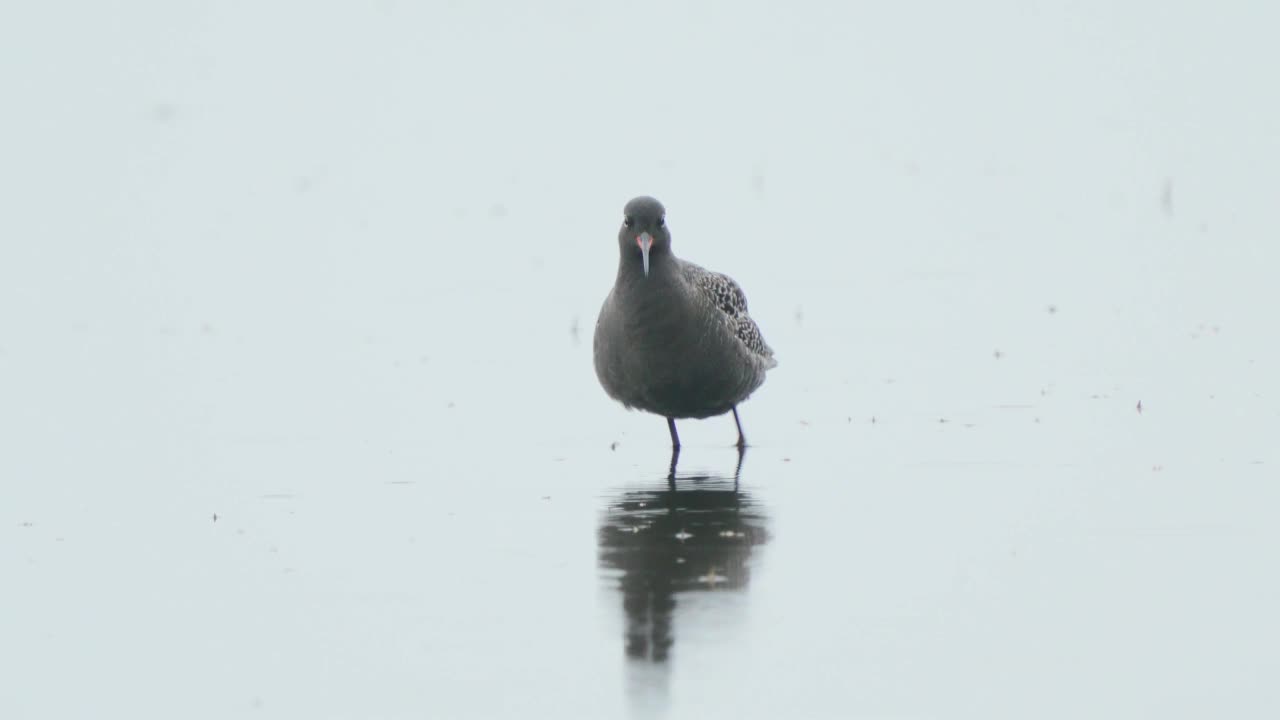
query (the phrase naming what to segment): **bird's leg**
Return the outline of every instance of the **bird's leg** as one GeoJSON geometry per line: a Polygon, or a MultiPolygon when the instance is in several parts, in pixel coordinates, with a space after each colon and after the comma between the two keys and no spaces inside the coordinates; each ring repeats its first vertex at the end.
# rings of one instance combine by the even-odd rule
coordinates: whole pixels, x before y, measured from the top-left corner
{"type": "Polygon", "coordinates": [[[746,443],[737,411],[735,406],[733,406],[732,410],[738,432],[737,446],[740,450],[746,447],[746,443]]]}
{"type": "Polygon", "coordinates": [[[679,446],[673,446],[669,469],[668,480],[669,490],[674,492],[676,488],[676,473],[680,450],[679,446]]]}
{"type": "Polygon", "coordinates": [[[676,428],[674,418],[668,417],[667,420],[671,437],[673,449],[678,451],[680,447],[680,442],[676,428]]]}

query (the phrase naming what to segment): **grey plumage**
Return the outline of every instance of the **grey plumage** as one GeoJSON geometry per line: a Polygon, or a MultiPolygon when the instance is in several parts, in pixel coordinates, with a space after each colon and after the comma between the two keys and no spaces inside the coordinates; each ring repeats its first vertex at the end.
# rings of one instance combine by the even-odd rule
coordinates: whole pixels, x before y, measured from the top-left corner
{"type": "MultiPolygon", "coordinates": [[[[778,364],[749,313],[743,290],[730,278],[673,256],[663,205],[653,198],[641,197],[631,200],[624,210],[624,224],[619,233],[620,259],[615,283],[601,309],[594,337],[594,360],[597,376],[608,394],[626,406],[668,417],[674,446],[679,445],[673,422],[674,418],[704,418],[733,411],[737,420],[736,407],[764,382],[766,371],[778,364]]],[[[739,424],[739,445],[744,442],[739,424]]]]}

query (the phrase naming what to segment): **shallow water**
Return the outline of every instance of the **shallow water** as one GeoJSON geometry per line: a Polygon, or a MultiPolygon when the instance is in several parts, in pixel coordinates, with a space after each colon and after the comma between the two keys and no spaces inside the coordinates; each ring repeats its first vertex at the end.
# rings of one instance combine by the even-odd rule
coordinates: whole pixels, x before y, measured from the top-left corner
{"type": "Polygon", "coordinates": [[[11,91],[0,146],[0,484],[0,718],[800,717],[1271,717],[1280,711],[1275,429],[1280,426],[1275,331],[1280,100],[1272,88],[1274,9],[1075,5],[1070,12],[982,3],[957,11],[895,7],[656,5],[645,15],[607,6],[288,8],[185,7],[81,7],[77,25],[38,4],[3,11],[0,80],[11,91]],[[780,364],[740,412],[751,447],[739,458],[731,416],[680,424],[685,447],[674,470],[664,421],[617,407],[598,387],[591,368],[592,323],[617,267],[615,234],[622,203],[645,192],[667,204],[677,254],[738,279],[780,364]]]}

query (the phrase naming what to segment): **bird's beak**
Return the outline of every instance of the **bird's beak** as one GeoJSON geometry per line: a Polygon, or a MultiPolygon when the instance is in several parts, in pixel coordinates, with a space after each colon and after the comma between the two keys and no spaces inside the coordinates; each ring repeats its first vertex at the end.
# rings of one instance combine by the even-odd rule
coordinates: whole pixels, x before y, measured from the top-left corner
{"type": "Polygon", "coordinates": [[[646,277],[649,271],[649,255],[650,249],[653,243],[653,238],[647,231],[637,236],[636,241],[641,251],[642,255],[643,270],[646,277]]]}

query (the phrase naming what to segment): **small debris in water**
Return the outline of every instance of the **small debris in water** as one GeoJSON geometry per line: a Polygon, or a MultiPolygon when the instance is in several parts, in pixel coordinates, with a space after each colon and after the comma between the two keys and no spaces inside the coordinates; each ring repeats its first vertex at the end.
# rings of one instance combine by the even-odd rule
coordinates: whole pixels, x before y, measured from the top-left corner
{"type": "Polygon", "coordinates": [[[1139,400],[1136,406],[1136,410],[1140,415],[1143,411],[1143,406],[1141,400],[1139,400]]]}
{"type": "Polygon", "coordinates": [[[1051,304],[1047,306],[1047,312],[1050,314],[1056,314],[1058,310],[1056,305],[1051,304]]]}
{"type": "Polygon", "coordinates": [[[729,579],[725,576],[717,574],[717,569],[713,567],[708,570],[707,574],[698,577],[697,580],[702,583],[714,586],[716,584],[725,582],[729,579]]]}
{"type": "Polygon", "coordinates": [[[619,445],[620,444],[616,441],[612,441],[610,445],[610,450],[612,451],[616,451],[616,450],[619,445]]]}
{"type": "Polygon", "coordinates": [[[216,512],[212,514],[212,521],[216,523],[218,521],[219,517],[216,512]]]}
{"type": "Polygon", "coordinates": [[[1209,325],[1202,323],[1200,323],[1191,335],[1192,339],[1198,339],[1205,334],[1218,335],[1220,332],[1220,326],[1215,324],[1209,325]]]}
{"type": "Polygon", "coordinates": [[[1001,350],[997,349],[993,352],[993,357],[998,360],[1003,358],[1004,354],[1001,350]]]}
{"type": "Polygon", "coordinates": [[[153,106],[151,110],[151,119],[158,124],[169,126],[173,125],[178,114],[178,105],[167,102],[161,102],[153,106]]]}

